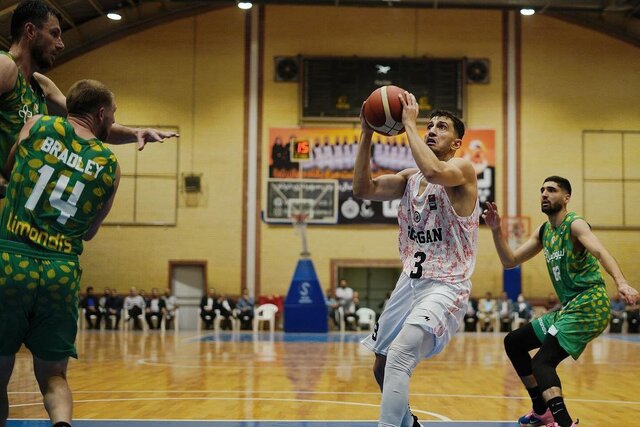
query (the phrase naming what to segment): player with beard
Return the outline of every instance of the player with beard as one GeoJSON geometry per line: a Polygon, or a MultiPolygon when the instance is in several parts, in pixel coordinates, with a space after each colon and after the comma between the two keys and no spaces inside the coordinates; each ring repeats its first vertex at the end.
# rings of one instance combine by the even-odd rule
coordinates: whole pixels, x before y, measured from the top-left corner
{"type": "Polygon", "coordinates": [[[10,151],[7,169],[11,171],[6,197],[0,210],[0,256],[2,263],[0,285],[0,427],[5,427],[9,409],[7,388],[19,349],[23,344],[32,352],[34,373],[53,427],[70,427],[73,401],[67,378],[68,357],[78,358],[75,343],[77,331],[79,286],[82,273],[78,258],[83,251],[83,242],[92,239],[111,208],[118,185],[120,172],[116,157],[102,141],[107,137],[113,123],[116,106],[113,93],[101,83],[93,80],[82,80],[71,86],[67,96],[68,118],[36,115],[29,119],[19,134],[19,140],[10,151]]]}
{"type": "Polygon", "coordinates": [[[533,409],[518,420],[521,426],[569,427],[578,425],[569,415],[562,396],[561,383],[556,370],[558,364],[569,356],[577,360],[588,344],[605,330],[611,318],[610,302],[599,266],[598,261],[616,283],[620,295],[627,303],[634,304],[638,299],[638,292],[628,284],[617,263],[593,233],[588,223],[573,212],[567,212],[567,206],[571,197],[571,185],[567,179],[557,176],[552,176],[545,179],[541,189],[541,209],[548,217],[548,222],[543,223],[522,246],[513,251],[508,245],[501,228],[501,223],[495,203],[488,203],[483,215],[486,224],[491,228],[494,242],[504,268],[513,268],[530,259],[542,250],[544,254],[552,283],[563,306],[561,310],[548,313],[526,325],[506,335],[504,342],[506,353],[530,395],[533,405],[533,409]],[[531,358],[528,351],[538,348],[538,352],[531,358]]]}
{"type": "MultiPolygon", "coordinates": [[[[56,11],[44,0],[27,0],[20,3],[13,12],[11,23],[11,35],[12,43],[8,52],[0,51],[0,170],[4,167],[11,148],[16,141],[19,133],[26,121],[31,117],[39,114],[48,115],[67,116],[66,97],[51,80],[40,73],[49,69],[53,66],[56,56],[65,48],[61,36],[62,32],[56,11]]],[[[107,142],[114,144],[137,142],[140,150],[148,142],[156,142],[178,135],[174,132],[165,132],[152,129],[133,129],[113,123],[107,142]]]]}

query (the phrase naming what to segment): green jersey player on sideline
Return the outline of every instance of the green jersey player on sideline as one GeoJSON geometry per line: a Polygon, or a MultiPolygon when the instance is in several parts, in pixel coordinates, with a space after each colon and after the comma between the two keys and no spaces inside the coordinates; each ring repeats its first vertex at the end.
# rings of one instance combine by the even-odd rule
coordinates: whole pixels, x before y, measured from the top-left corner
{"type": "Polygon", "coordinates": [[[68,357],[77,358],[75,344],[78,314],[78,295],[81,272],[78,257],[83,251],[83,240],[91,240],[110,209],[118,186],[120,173],[116,157],[104,144],[113,123],[116,107],[113,93],[99,81],[81,80],[71,87],[66,98],[68,118],[39,115],[30,118],[20,132],[18,142],[11,150],[6,170],[10,177],[0,217],[0,256],[2,260],[0,275],[0,427],[4,427],[8,414],[7,387],[18,351],[23,343],[33,354],[35,375],[44,399],[44,404],[54,427],[70,426],[72,415],[72,397],[66,378],[68,357]]]}

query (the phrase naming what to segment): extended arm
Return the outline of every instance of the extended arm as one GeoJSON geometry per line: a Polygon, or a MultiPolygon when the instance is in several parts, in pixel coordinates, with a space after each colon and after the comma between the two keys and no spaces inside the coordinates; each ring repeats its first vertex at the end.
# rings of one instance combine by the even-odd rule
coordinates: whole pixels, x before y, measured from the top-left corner
{"type": "MultiPolygon", "coordinates": [[[[106,142],[115,145],[137,142],[138,149],[142,150],[147,143],[156,142],[160,142],[172,137],[178,136],[178,132],[168,131],[161,131],[156,129],[148,128],[141,129],[128,127],[115,123],[111,127],[109,136],[106,142]]],[[[44,91],[47,101],[48,110],[50,115],[67,116],[66,97],[50,78],[38,73],[34,73],[34,76],[44,91]]]]}
{"type": "Polygon", "coordinates": [[[501,220],[497,210],[496,204],[492,202],[488,202],[482,216],[486,224],[491,228],[494,244],[504,268],[509,269],[517,266],[530,259],[542,250],[542,244],[538,239],[539,226],[526,242],[514,251],[508,245],[501,227],[501,220]]]}
{"type": "MultiPolygon", "coordinates": [[[[398,95],[403,106],[402,118],[409,142],[413,157],[418,167],[424,176],[429,182],[448,187],[453,187],[462,186],[476,181],[476,173],[470,161],[459,157],[455,157],[447,161],[439,160],[432,150],[428,147],[419,133],[417,125],[417,119],[419,111],[418,104],[413,94],[406,92],[402,95],[398,95]]],[[[456,140],[456,144],[461,144],[461,140],[456,140]]]]}
{"type": "Polygon", "coordinates": [[[608,274],[614,279],[620,295],[624,301],[630,304],[635,304],[638,300],[638,291],[627,284],[627,281],[617,263],[611,254],[606,249],[592,231],[586,221],[579,219],[571,223],[571,233],[590,253],[595,256],[608,274]]]}
{"type": "Polygon", "coordinates": [[[402,197],[407,182],[407,178],[412,170],[405,170],[396,174],[387,174],[376,178],[372,178],[370,165],[371,159],[371,143],[373,131],[362,117],[361,112],[361,123],[362,129],[358,146],[358,150],[354,167],[353,190],[354,196],[371,200],[381,201],[398,199],[402,197]]]}

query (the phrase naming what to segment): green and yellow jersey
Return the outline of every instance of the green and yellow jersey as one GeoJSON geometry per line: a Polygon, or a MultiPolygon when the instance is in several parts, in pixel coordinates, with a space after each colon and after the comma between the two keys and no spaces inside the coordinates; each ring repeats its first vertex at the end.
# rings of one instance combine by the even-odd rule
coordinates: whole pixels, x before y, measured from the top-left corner
{"type": "Polygon", "coordinates": [[[113,194],[117,163],[115,155],[98,139],[87,140],[76,135],[73,126],[64,118],[44,115],[34,123],[27,138],[21,142],[17,149],[15,163],[7,189],[6,199],[3,203],[0,219],[0,239],[21,242],[33,248],[47,252],[74,255],[82,254],[83,247],[82,238],[90,228],[97,215],[113,194]]]}
{"type": "Polygon", "coordinates": [[[605,285],[597,259],[586,248],[579,252],[575,250],[571,237],[571,223],[581,218],[571,211],[566,216],[561,224],[556,229],[547,223],[543,225],[545,227],[542,237],[542,244],[549,274],[556,292],[562,304],[564,305],[582,292],[596,285],[605,285]]]}
{"type": "MultiPolygon", "coordinates": [[[[0,95],[0,167],[3,168],[6,163],[11,147],[15,144],[20,131],[27,120],[34,115],[43,114],[47,114],[46,98],[42,89],[33,78],[31,84],[27,81],[21,72],[18,72],[16,83],[13,89],[0,95]]],[[[14,60],[9,52],[0,51],[0,55],[4,55],[14,60]]]]}

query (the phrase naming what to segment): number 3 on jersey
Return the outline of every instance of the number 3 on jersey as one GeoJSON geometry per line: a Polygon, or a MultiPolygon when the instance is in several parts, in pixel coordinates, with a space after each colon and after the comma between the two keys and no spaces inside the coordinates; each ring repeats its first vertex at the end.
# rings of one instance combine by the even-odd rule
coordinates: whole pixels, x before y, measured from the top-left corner
{"type": "MultiPolygon", "coordinates": [[[[69,182],[69,178],[65,175],[61,175],[56,183],[55,187],[51,193],[49,200],[51,206],[57,209],[61,212],[57,220],[61,224],[66,224],[67,220],[75,214],[77,210],[76,205],[85,186],[82,182],[76,182],[70,195],[68,200],[62,200],[62,196],[69,182]]],[[[46,187],[54,173],[54,169],[48,165],[44,165],[38,170],[39,177],[25,205],[26,209],[33,211],[46,187]]]]}
{"type": "Polygon", "coordinates": [[[423,252],[419,251],[414,254],[414,259],[415,257],[416,261],[414,265],[415,270],[410,273],[410,278],[421,278],[423,269],[422,270],[422,265],[426,259],[426,254],[423,252]]]}

